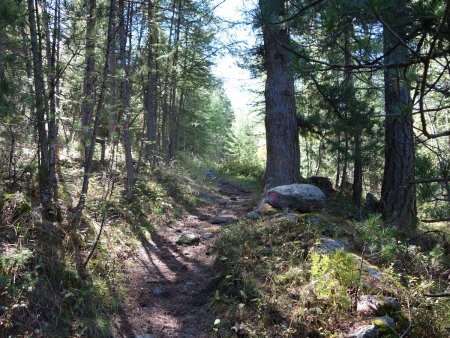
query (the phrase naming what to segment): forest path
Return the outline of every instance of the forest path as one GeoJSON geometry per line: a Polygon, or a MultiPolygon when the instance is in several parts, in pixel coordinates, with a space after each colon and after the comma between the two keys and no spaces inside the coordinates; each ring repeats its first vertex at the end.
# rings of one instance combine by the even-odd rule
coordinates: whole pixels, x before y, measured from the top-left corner
{"type": "Polygon", "coordinates": [[[195,212],[184,216],[173,224],[158,229],[149,241],[144,239],[140,248],[126,261],[126,272],[127,280],[124,286],[129,290],[120,311],[112,320],[114,337],[158,338],[163,337],[210,337],[212,324],[214,320],[213,315],[209,308],[211,296],[220,281],[214,266],[215,258],[213,250],[220,228],[225,224],[211,224],[219,220],[216,216],[223,216],[235,219],[241,217],[255,205],[255,194],[248,189],[224,179],[210,175],[219,189],[217,194],[207,194],[210,201],[206,206],[199,207],[195,212]],[[184,232],[196,235],[199,240],[198,245],[177,245],[177,241],[184,232]]]}

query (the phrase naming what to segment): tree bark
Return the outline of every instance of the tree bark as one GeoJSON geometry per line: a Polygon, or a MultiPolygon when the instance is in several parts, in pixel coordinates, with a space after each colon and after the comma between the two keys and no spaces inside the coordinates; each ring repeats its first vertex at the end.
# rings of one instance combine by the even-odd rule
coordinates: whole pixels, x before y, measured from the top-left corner
{"type": "Polygon", "coordinates": [[[77,225],[84,207],[89,186],[89,178],[91,171],[93,157],[94,155],[97,133],[100,122],[101,112],[103,108],[106,87],[107,77],[110,71],[109,66],[110,62],[109,57],[112,49],[114,38],[116,6],[116,0],[111,0],[110,7],[108,25],[107,43],[105,57],[105,63],[103,69],[101,86],[96,108],[93,126],[91,132],[89,146],[87,152],[87,156],[85,160],[84,169],[82,189],[81,190],[79,200],[74,212],[75,215],[72,224],[73,227],[77,225]]]}
{"type": "MultiPolygon", "coordinates": [[[[57,98],[56,94],[57,88],[57,70],[58,66],[57,62],[59,59],[59,19],[60,4],[59,0],[56,0],[54,12],[51,46],[49,43],[49,104],[50,102],[48,121],[49,156],[49,181],[53,194],[54,203],[57,203],[58,199],[58,195],[56,171],[56,163],[58,132],[58,128],[56,116],[57,112],[57,98]]],[[[58,218],[60,217],[59,208],[57,208],[58,218]]],[[[50,32],[51,28],[49,24],[48,31],[50,32]]],[[[50,37],[50,33],[49,35],[48,40],[50,37]]]]}
{"type": "Polygon", "coordinates": [[[46,127],[46,117],[48,109],[47,100],[45,92],[45,87],[43,71],[41,48],[39,41],[37,22],[37,12],[35,8],[34,0],[28,0],[28,17],[30,29],[30,36],[33,65],[34,93],[35,103],[36,126],[38,137],[38,145],[40,160],[39,172],[40,194],[40,198],[45,214],[51,209],[52,196],[49,172],[50,163],[49,148],[49,142],[46,127]]]}
{"type": "Polygon", "coordinates": [[[358,107],[356,101],[356,97],[353,72],[351,68],[352,64],[352,59],[350,37],[353,30],[352,18],[350,16],[346,23],[347,27],[345,33],[344,59],[345,65],[344,71],[346,86],[348,97],[347,108],[350,112],[351,119],[353,126],[353,139],[354,143],[353,160],[354,166],[353,174],[352,197],[353,204],[354,204],[359,208],[361,208],[362,196],[362,178],[363,174],[362,163],[362,136],[361,138],[362,128],[358,122],[358,115],[361,113],[357,111],[358,107]]]}
{"type": "Polygon", "coordinates": [[[152,0],[148,0],[148,11],[147,15],[148,19],[148,50],[147,61],[148,75],[147,75],[146,112],[146,145],[145,158],[147,162],[154,156],[156,137],[156,117],[155,90],[156,86],[155,71],[153,47],[153,32],[154,10],[154,5],[152,0]]]}
{"type": "MultiPolygon", "coordinates": [[[[170,111],[169,102],[169,88],[170,66],[170,58],[167,58],[164,69],[164,86],[162,102],[162,107],[161,126],[160,135],[161,141],[160,148],[162,157],[167,156],[168,150],[168,135],[167,137],[168,129],[168,123],[170,111]]],[[[173,0],[171,21],[168,41],[166,53],[170,53],[173,46],[172,45],[173,34],[175,21],[175,16],[176,0],[173,0]]]]}
{"type": "Polygon", "coordinates": [[[292,57],[286,48],[289,44],[289,34],[286,28],[274,22],[272,18],[279,18],[285,14],[285,2],[281,0],[270,1],[266,0],[259,0],[261,14],[265,56],[265,68],[267,76],[265,90],[265,101],[266,113],[265,118],[267,157],[266,168],[266,189],[276,186],[298,182],[299,178],[299,141],[295,102],[292,57]]]}
{"type": "MultiPolygon", "coordinates": [[[[386,222],[396,226],[404,233],[409,233],[415,229],[416,210],[415,191],[414,186],[407,183],[414,180],[414,141],[412,111],[412,101],[405,68],[386,67],[384,72],[385,90],[385,110],[386,114],[385,125],[385,162],[381,198],[383,216],[386,222]]],[[[408,60],[408,50],[389,29],[384,28],[384,50],[387,54],[385,58],[385,65],[402,64],[408,60]],[[386,52],[394,48],[390,54],[386,52]]],[[[398,18],[404,18],[406,5],[403,1],[396,8],[385,20],[400,38],[405,38],[405,32],[399,24],[398,18]]]]}
{"type": "Polygon", "coordinates": [[[96,18],[95,14],[96,8],[96,0],[88,0],[88,15],[86,23],[85,61],[85,69],[83,87],[81,113],[82,141],[84,152],[84,157],[86,160],[89,144],[90,130],[90,126],[94,108],[95,100],[94,102],[95,79],[94,75],[95,65],[95,54],[96,32],[96,18]]]}
{"type": "Polygon", "coordinates": [[[127,37],[130,30],[132,14],[131,9],[131,3],[129,6],[129,10],[127,11],[124,6],[124,0],[119,0],[119,13],[120,19],[118,29],[119,29],[120,45],[120,52],[119,57],[123,75],[120,82],[121,98],[121,111],[123,122],[124,143],[126,167],[127,171],[126,190],[126,198],[130,201],[133,197],[134,171],[131,144],[131,138],[129,128],[128,109],[129,111],[129,65],[127,61],[127,37]]]}
{"type": "Polygon", "coordinates": [[[181,28],[181,14],[182,0],[178,0],[177,13],[177,22],[175,27],[174,54],[172,61],[171,87],[170,102],[169,125],[169,140],[168,145],[167,162],[174,158],[175,153],[176,123],[176,105],[177,83],[177,70],[179,54],[180,26],[181,28]]]}
{"type": "Polygon", "coordinates": [[[346,186],[348,182],[348,163],[349,141],[349,137],[347,133],[348,132],[344,132],[345,143],[345,147],[343,155],[343,159],[342,174],[341,182],[339,187],[341,191],[344,191],[346,186]]]}

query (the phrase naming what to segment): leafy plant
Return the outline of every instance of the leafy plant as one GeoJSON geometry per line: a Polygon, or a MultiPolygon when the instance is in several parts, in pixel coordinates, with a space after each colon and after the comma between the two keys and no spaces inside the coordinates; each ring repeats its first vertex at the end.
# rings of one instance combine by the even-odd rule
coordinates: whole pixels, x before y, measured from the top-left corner
{"type": "Polygon", "coordinates": [[[397,248],[397,240],[396,238],[397,232],[395,228],[385,226],[383,222],[380,214],[371,214],[369,218],[361,222],[356,223],[355,227],[357,231],[358,240],[366,244],[370,254],[379,256],[383,260],[389,262],[394,258],[397,248]]]}
{"type": "Polygon", "coordinates": [[[314,286],[314,291],[318,299],[322,300],[326,300],[334,311],[340,308],[349,308],[351,305],[351,300],[348,292],[348,288],[358,282],[358,268],[357,264],[352,256],[342,251],[337,251],[331,255],[322,255],[315,252],[311,253],[311,266],[310,270],[311,276],[311,280],[314,286]]]}

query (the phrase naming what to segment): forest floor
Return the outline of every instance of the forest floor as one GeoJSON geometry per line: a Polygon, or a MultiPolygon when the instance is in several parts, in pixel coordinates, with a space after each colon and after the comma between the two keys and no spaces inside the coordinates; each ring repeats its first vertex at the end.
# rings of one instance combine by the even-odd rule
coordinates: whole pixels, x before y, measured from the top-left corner
{"type": "Polygon", "coordinates": [[[220,279],[215,264],[214,246],[219,230],[225,224],[241,217],[255,206],[255,194],[250,190],[238,184],[222,178],[212,177],[218,189],[216,193],[204,192],[209,202],[190,213],[184,215],[172,224],[162,227],[154,232],[149,240],[144,239],[124,264],[126,280],[124,287],[128,290],[120,310],[113,319],[113,336],[118,337],[210,337],[214,320],[213,313],[210,309],[212,294],[217,289],[220,279]],[[196,236],[198,242],[194,245],[181,245],[176,243],[182,234],[192,234],[196,236]],[[221,221],[225,223],[219,224],[211,224],[221,221]]]}

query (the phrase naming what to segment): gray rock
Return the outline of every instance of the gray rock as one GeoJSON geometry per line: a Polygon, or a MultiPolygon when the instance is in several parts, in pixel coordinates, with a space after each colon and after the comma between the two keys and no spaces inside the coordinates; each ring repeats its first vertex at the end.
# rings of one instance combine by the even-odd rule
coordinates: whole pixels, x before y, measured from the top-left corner
{"type": "MultiPolygon", "coordinates": [[[[362,262],[362,266],[369,276],[375,279],[380,280],[382,279],[383,274],[375,267],[370,265],[365,262],[362,262]]],[[[360,265],[361,267],[361,259],[354,257],[355,260],[359,267],[360,265]]]]}
{"type": "Polygon", "coordinates": [[[236,219],[235,218],[231,216],[217,216],[213,218],[210,223],[213,224],[224,224],[232,222],[236,219]]]}
{"type": "Polygon", "coordinates": [[[293,184],[289,185],[277,186],[267,191],[267,202],[274,207],[279,208],[289,208],[296,209],[301,212],[310,212],[320,210],[324,207],[326,198],[324,193],[316,186],[309,184],[293,184]]]}
{"type": "Polygon", "coordinates": [[[180,245],[194,245],[198,243],[200,239],[195,235],[191,233],[185,232],[181,234],[181,235],[177,241],[176,243],[180,245]]]}
{"type": "Polygon", "coordinates": [[[299,216],[297,214],[293,213],[288,213],[288,214],[281,217],[280,220],[293,221],[297,221],[297,220],[299,216]]]}
{"type": "Polygon", "coordinates": [[[322,219],[318,217],[309,217],[305,219],[305,221],[311,224],[318,224],[322,223],[322,219]]]}
{"type": "Polygon", "coordinates": [[[249,219],[256,220],[260,218],[260,212],[256,211],[253,211],[248,213],[244,216],[249,219]]]}
{"type": "Polygon", "coordinates": [[[321,243],[312,250],[316,252],[316,253],[325,255],[330,254],[332,254],[338,250],[347,251],[347,244],[344,242],[339,240],[335,240],[330,238],[322,238],[320,239],[321,243]]]}
{"type": "Polygon", "coordinates": [[[201,237],[206,240],[211,239],[214,235],[213,233],[209,232],[205,232],[201,234],[201,237]]]}
{"type": "Polygon", "coordinates": [[[394,298],[385,296],[369,295],[362,295],[357,303],[357,313],[368,316],[369,315],[385,315],[400,310],[400,305],[394,298]]]}
{"type": "Polygon", "coordinates": [[[373,319],[372,323],[381,329],[384,328],[393,328],[395,324],[395,323],[394,319],[387,315],[384,316],[380,317],[378,317],[373,319]]]}
{"type": "Polygon", "coordinates": [[[364,325],[353,331],[346,336],[349,338],[376,338],[378,335],[378,330],[376,326],[374,325],[364,325]]]}
{"type": "Polygon", "coordinates": [[[140,335],[136,335],[135,338],[156,338],[156,336],[155,335],[146,333],[147,334],[140,335]]]}

